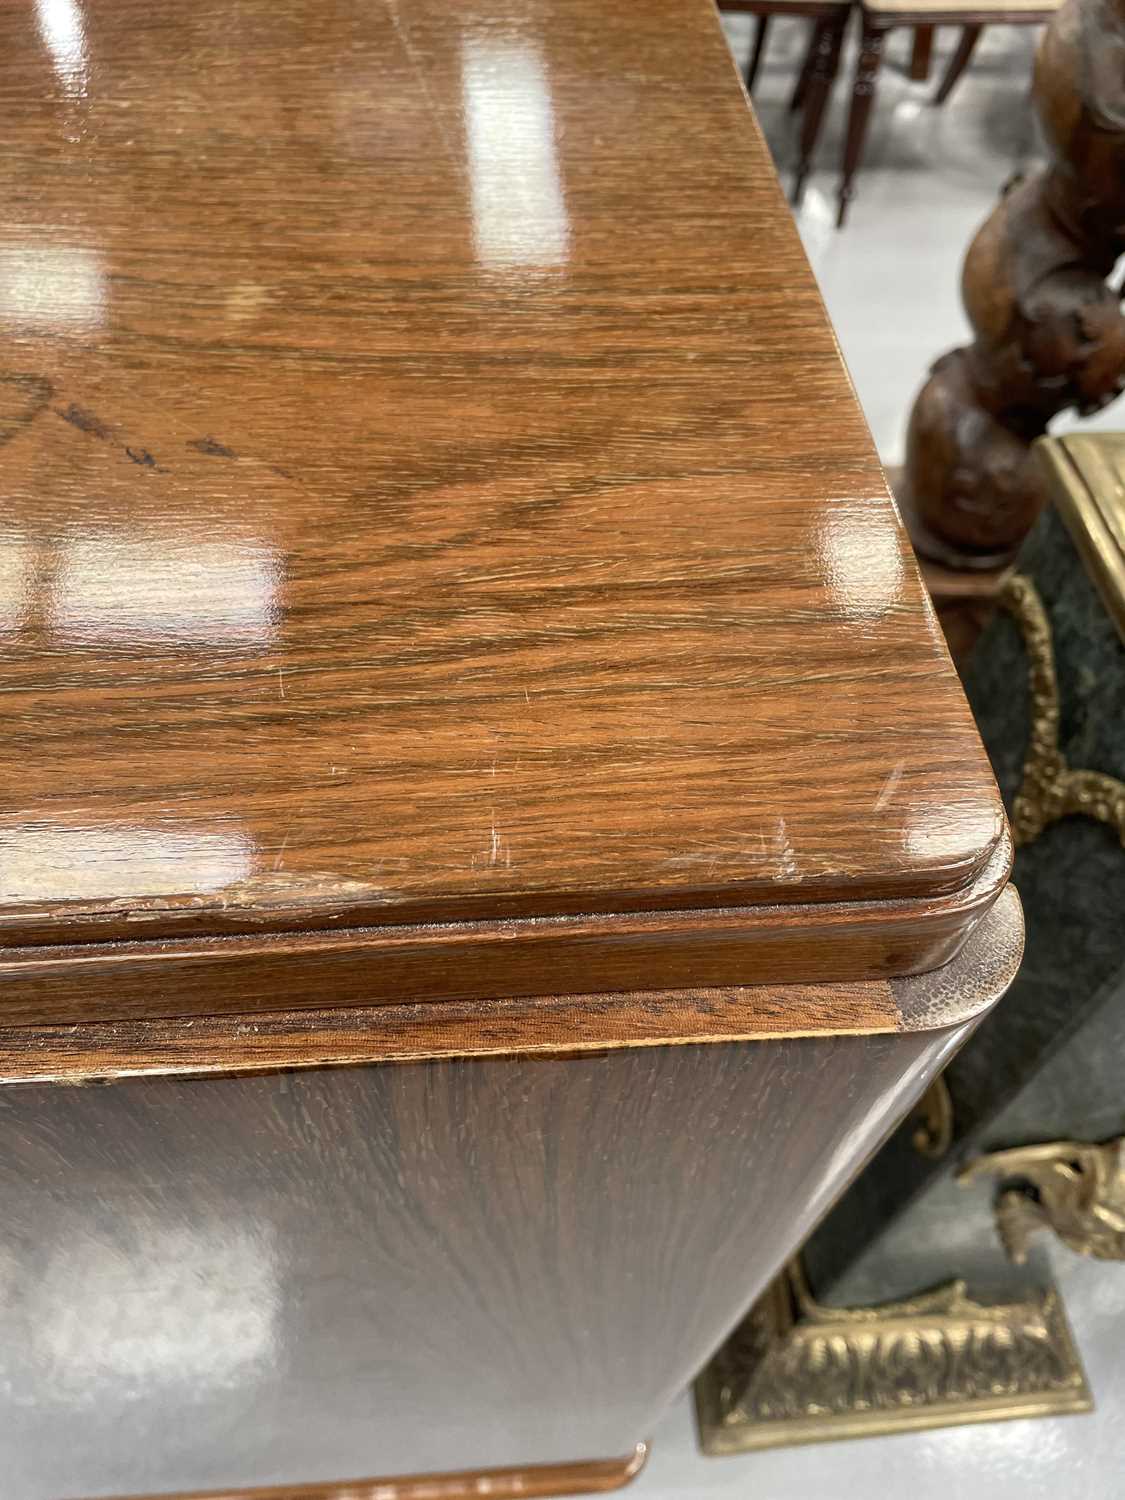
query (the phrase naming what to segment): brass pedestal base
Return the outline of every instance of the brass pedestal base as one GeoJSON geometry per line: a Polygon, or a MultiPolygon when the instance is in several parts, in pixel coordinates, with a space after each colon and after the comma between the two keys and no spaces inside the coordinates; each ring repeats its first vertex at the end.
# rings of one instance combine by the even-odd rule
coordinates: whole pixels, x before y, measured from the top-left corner
{"type": "Polygon", "coordinates": [[[1058,1294],[1047,1290],[1016,1303],[985,1306],[968,1299],[963,1282],[954,1282],[918,1298],[855,1310],[822,1307],[813,1301],[796,1263],[779,1277],[699,1377],[695,1389],[701,1444],[707,1455],[731,1454],[773,1447],[1004,1419],[1082,1412],[1093,1408],[1092,1398],[1058,1294]]]}

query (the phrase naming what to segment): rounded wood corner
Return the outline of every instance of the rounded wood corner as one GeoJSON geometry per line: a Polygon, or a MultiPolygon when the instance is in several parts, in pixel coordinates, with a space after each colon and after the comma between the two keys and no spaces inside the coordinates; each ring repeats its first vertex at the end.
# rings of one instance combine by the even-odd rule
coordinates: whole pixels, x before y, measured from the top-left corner
{"type": "Polygon", "coordinates": [[[929,972],[890,980],[890,987],[900,1014],[900,1031],[941,1029],[966,1022],[985,1012],[1001,999],[1017,975],[1024,951],[1024,924],[1022,906],[1017,890],[1009,883],[982,918],[957,956],[944,966],[929,972]]]}

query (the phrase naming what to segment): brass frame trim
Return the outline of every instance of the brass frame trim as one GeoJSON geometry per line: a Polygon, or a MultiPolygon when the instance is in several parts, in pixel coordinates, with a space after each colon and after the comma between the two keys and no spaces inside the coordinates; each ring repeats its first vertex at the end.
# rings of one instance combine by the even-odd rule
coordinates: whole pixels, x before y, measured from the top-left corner
{"type": "Polygon", "coordinates": [[[1125,433],[1076,433],[1057,438],[1041,438],[1035,445],[1052,492],[1052,498],[1124,643],[1125,639],[1125,433]]]}
{"type": "Polygon", "coordinates": [[[1125,846],[1125,783],[1098,771],[1070,769],[1058,746],[1060,703],[1050,622],[1040,595],[1029,578],[1016,573],[1005,582],[999,594],[999,604],[1013,617],[1022,636],[1029,663],[1031,714],[1029,739],[1020,788],[1014,800],[1011,821],[1016,846],[1032,843],[1051,823],[1069,815],[1084,814],[1110,826],[1125,846]]]}
{"type": "Polygon", "coordinates": [[[1009,1304],[983,1305],[969,1298],[961,1280],[924,1295],[871,1308],[835,1309],[814,1302],[796,1261],[775,1282],[695,1382],[695,1399],[701,1446],[705,1454],[716,1456],[801,1444],[981,1422],[1088,1412],[1094,1403],[1058,1292],[1050,1288],[1009,1304]]]}

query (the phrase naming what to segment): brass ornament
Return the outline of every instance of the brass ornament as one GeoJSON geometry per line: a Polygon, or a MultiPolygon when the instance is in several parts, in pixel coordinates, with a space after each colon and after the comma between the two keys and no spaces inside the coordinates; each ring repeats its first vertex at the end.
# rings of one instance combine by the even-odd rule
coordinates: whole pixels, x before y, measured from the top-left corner
{"type": "Polygon", "coordinates": [[[1125,1136],[1099,1144],[1062,1141],[992,1153],[975,1160],[959,1174],[959,1181],[967,1184],[989,1174],[998,1177],[1004,1185],[995,1203],[996,1230],[1011,1261],[1022,1266],[1027,1260],[1028,1244],[1034,1234],[1050,1229],[1076,1253],[1104,1260],[1125,1260],[1125,1136]]]}
{"type": "Polygon", "coordinates": [[[915,1108],[914,1114],[919,1120],[912,1134],[912,1144],[919,1154],[929,1159],[936,1160],[942,1158],[949,1150],[953,1140],[954,1121],[952,1100],[944,1076],[939,1075],[924,1093],[915,1108]]]}
{"type": "Polygon", "coordinates": [[[955,1281],[924,1295],[867,1309],[826,1308],[813,1300],[797,1260],[774,1283],[696,1381],[695,1394],[701,1444],[706,1454],[725,1455],[774,1447],[978,1422],[1089,1411],[1094,1404],[1059,1297],[1055,1290],[1037,1291],[1020,1302],[985,1306],[968,1297],[963,1281],[955,1281]]]}
{"type": "Polygon", "coordinates": [[[1037,440],[1035,451],[1048,484],[1055,509],[1063,521],[1104,606],[1125,646],[1125,432],[1079,432],[1037,440]]]}
{"type": "Polygon", "coordinates": [[[1029,741],[1021,785],[1013,804],[1011,822],[1016,845],[1030,844],[1049,824],[1068,815],[1083,814],[1103,822],[1114,829],[1125,846],[1125,783],[1097,771],[1070,769],[1058,745],[1060,704],[1050,624],[1043,602],[1030,578],[1015,573],[1004,584],[999,597],[1000,605],[1013,617],[1020,631],[1028,657],[1031,701],[1029,741]]]}

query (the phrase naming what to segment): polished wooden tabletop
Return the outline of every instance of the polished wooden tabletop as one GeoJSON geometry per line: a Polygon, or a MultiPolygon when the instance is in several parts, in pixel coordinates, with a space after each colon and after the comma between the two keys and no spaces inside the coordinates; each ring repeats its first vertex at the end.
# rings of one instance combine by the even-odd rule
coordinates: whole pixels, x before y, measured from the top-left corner
{"type": "MultiPolygon", "coordinates": [[[[4,499],[0,523],[0,925],[13,974],[33,946],[271,932],[614,914],[740,912],[835,912],[838,948],[885,922],[945,925],[936,947],[887,940],[839,961],[841,979],[938,962],[1003,885],[1003,812],[767,155],[706,0],[610,6],[590,0],[15,0],[0,7],[0,462],[4,499]]],[[[812,957],[780,971],[815,980],[836,962],[812,957]]]]}

